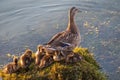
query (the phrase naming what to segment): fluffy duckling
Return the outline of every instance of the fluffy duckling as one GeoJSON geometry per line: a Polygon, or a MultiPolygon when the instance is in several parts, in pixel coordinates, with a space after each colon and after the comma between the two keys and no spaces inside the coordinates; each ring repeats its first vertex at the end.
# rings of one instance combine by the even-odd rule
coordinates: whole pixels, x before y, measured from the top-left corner
{"type": "Polygon", "coordinates": [[[20,64],[22,68],[28,68],[31,63],[32,59],[32,51],[29,49],[27,49],[24,54],[23,53],[20,57],[20,64]]]}
{"type": "Polygon", "coordinates": [[[47,63],[45,62],[49,60],[49,58],[51,58],[55,51],[55,49],[54,48],[50,48],[42,45],[38,45],[36,54],[35,55],[35,64],[38,65],[43,66],[47,63]]]}
{"type": "Polygon", "coordinates": [[[65,55],[62,51],[58,50],[56,51],[55,52],[53,56],[53,60],[56,61],[60,61],[65,59],[66,55],[66,53],[65,55]]]}
{"type": "Polygon", "coordinates": [[[39,68],[43,68],[49,65],[53,62],[53,58],[52,57],[56,50],[54,48],[44,47],[42,46],[41,50],[42,49],[41,53],[42,51],[44,54],[42,58],[41,57],[41,60],[39,56],[40,65],[39,63],[39,68]]]}
{"type": "Polygon", "coordinates": [[[18,58],[14,57],[13,60],[14,61],[8,64],[3,68],[3,72],[9,74],[15,73],[19,68],[18,63],[18,58]]]}
{"type": "Polygon", "coordinates": [[[37,52],[35,54],[35,64],[38,65],[39,65],[42,58],[45,54],[45,52],[43,48],[43,45],[38,45],[37,50],[37,52]]]}
{"type": "Polygon", "coordinates": [[[48,66],[54,62],[52,56],[50,55],[45,55],[41,60],[39,67],[39,68],[43,68],[48,66]]]}
{"type": "Polygon", "coordinates": [[[61,46],[61,42],[68,43],[72,45],[74,49],[76,46],[79,46],[81,40],[79,39],[81,39],[80,34],[79,28],[76,26],[74,19],[75,14],[80,11],[75,7],[73,7],[70,9],[69,16],[69,20],[68,25],[66,29],[66,30],[63,31],[58,33],[51,38],[51,40],[47,43],[45,44],[48,45],[49,45],[53,47],[61,46]]]}
{"type": "Polygon", "coordinates": [[[82,60],[82,58],[79,54],[72,52],[67,56],[66,61],[68,63],[72,63],[77,62],[82,60]]]}

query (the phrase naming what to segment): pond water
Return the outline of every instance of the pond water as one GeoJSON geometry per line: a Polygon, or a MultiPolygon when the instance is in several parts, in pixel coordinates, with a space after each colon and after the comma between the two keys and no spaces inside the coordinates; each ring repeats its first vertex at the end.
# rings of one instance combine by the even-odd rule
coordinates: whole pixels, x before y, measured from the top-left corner
{"type": "Polygon", "coordinates": [[[0,0],[0,65],[8,63],[12,59],[7,56],[5,56],[9,53],[12,55],[19,55],[23,52],[24,52],[26,48],[29,48],[36,52],[36,47],[38,44],[42,44],[48,41],[54,34],[63,30],[67,27],[68,19],[68,11],[71,7],[75,6],[79,8],[82,12],[77,14],[75,18],[76,23],[79,27],[82,39],[80,46],[84,47],[89,48],[89,50],[95,54],[95,59],[99,62],[101,66],[103,71],[109,76],[109,80],[119,80],[120,78],[120,0],[10,0],[12,1],[6,0],[0,0]]]}

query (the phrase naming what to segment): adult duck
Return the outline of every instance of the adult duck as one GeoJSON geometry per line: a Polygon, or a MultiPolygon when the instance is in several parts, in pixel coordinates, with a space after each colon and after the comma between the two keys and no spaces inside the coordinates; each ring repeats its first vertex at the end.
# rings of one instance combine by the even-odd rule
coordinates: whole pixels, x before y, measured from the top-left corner
{"type": "Polygon", "coordinates": [[[75,14],[78,12],[80,12],[79,9],[75,8],[77,7],[73,7],[70,9],[69,16],[69,20],[68,25],[66,29],[66,30],[63,31],[58,33],[51,38],[51,39],[47,44],[47,45],[52,47],[56,47],[60,46],[61,47],[70,46],[70,45],[74,48],[77,46],[79,46],[80,42],[81,37],[80,39],[80,33],[79,29],[76,25],[75,21],[74,20],[75,14]]]}

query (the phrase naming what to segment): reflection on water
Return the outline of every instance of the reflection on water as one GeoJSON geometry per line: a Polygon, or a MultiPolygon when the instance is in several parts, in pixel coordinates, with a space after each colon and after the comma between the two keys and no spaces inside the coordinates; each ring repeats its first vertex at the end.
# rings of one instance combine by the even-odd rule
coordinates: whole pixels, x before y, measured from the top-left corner
{"type": "Polygon", "coordinates": [[[97,1],[89,0],[57,0],[59,1],[53,0],[42,0],[44,1],[38,0],[14,0],[10,1],[6,0],[1,0],[0,3],[0,56],[0,64],[4,64],[12,60],[7,58],[6,54],[9,53],[17,55],[24,51],[27,47],[35,51],[38,44],[44,43],[48,41],[51,37],[53,35],[58,32],[63,30],[66,28],[68,20],[68,14],[67,16],[68,11],[72,6],[76,6],[82,10],[83,12],[76,15],[76,22],[80,29],[82,38],[81,46],[89,48],[90,51],[95,53],[95,57],[102,67],[102,70],[106,72],[108,75],[110,80],[119,80],[120,72],[120,61],[119,63],[120,57],[119,51],[120,47],[120,22],[119,24],[120,18],[120,4],[119,6],[120,1],[118,0],[95,0],[97,1]]]}

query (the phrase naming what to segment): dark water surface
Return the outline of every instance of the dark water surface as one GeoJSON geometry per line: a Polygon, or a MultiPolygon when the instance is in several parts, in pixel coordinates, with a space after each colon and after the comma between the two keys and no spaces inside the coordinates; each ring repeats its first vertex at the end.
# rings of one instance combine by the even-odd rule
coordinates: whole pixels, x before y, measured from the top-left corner
{"type": "Polygon", "coordinates": [[[103,71],[104,71],[108,74],[109,78],[109,80],[119,80],[120,78],[120,0],[0,0],[0,64],[2,65],[12,60],[5,55],[9,53],[13,55],[17,55],[20,54],[25,51],[26,48],[29,48],[35,51],[38,44],[41,44],[46,42],[56,33],[65,29],[67,25],[68,21],[68,10],[73,6],[75,6],[81,9],[82,13],[78,13],[75,18],[76,22],[80,29],[82,38],[81,46],[89,48],[89,50],[95,54],[95,59],[99,62],[101,66],[103,71]]]}

